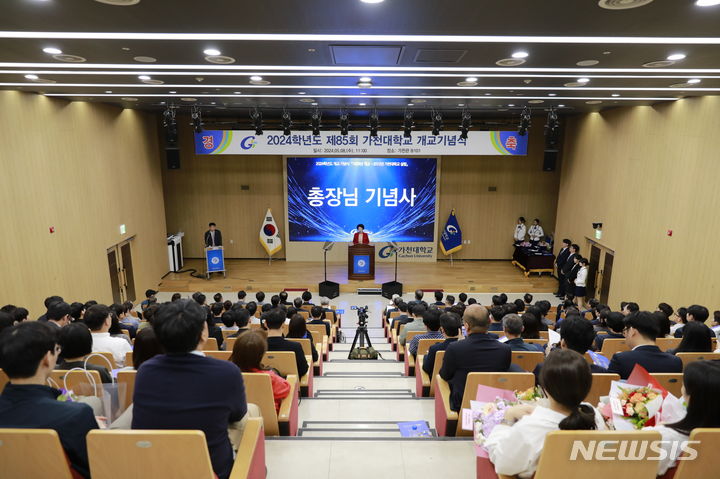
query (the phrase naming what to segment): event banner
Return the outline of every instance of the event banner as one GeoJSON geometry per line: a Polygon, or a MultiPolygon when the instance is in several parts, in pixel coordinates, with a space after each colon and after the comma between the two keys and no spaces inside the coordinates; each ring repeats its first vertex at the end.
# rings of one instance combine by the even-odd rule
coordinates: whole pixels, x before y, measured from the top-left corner
{"type": "Polygon", "coordinates": [[[359,131],[351,132],[347,135],[341,135],[339,131],[324,131],[319,135],[313,135],[309,132],[299,132],[284,136],[281,132],[266,131],[264,135],[256,135],[252,130],[205,130],[195,134],[195,154],[234,155],[441,155],[527,155],[528,135],[520,136],[514,131],[470,131],[467,139],[460,138],[460,132],[446,131],[434,136],[430,131],[414,131],[411,138],[405,138],[401,132],[378,132],[378,136],[372,137],[368,131],[359,131]]]}
{"type": "Polygon", "coordinates": [[[372,242],[434,242],[435,232],[437,163],[436,158],[375,158],[289,157],[287,163],[288,233],[289,241],[351,241],[358,225],[362,223],[372,242]]]}

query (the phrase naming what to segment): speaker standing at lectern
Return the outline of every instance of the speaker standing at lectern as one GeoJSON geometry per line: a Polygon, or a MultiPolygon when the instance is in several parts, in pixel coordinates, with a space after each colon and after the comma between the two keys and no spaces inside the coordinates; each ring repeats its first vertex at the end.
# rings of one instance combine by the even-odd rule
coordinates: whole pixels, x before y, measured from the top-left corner
{"type": "Polygon", "coordinates": [[[217,247],[222,246],[222,235],[220,230],[216,228],[216,224],[212,221],[209,225],[209,230],[205,232],[204,239],[205,247],[217,247]]]}
{"type": "Polygon", "coordinates": [[[364,232],[364,224],[358,224],[356,228],[357,231],[354,235],[353,240],[353,244],[369,244],[369,238],[368,234],[364,232]]]}

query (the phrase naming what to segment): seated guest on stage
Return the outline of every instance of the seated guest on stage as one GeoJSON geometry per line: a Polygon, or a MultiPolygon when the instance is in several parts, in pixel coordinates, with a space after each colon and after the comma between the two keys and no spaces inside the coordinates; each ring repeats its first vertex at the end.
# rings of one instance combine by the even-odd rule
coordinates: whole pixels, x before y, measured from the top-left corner
{"type": "Polygon", "coordinates": [[[112,337],[109,331],[112,324],[111,311],[107,306],[100,304],[89,307],[85,314],[84,321],[92,333],[93,342],[92,347],[93,352],[111,352],[116,364],[121,368],[124,364],[126,353],[132,351],[131,345],[124,338],[112,337]]]}
{"type": "Polygon", "coordinates": [[[219,303],[215,302],[217,303],[213,303],[210,309],[213,319],[214,323],[218,325],[222,324],[222,315],[224,311],[224,307],[222,303],[219,303]]]}
{"type": "Polygon", "coordinates": [[[321,307],[326,314],[324,315],[323,319],[330,319],[334,325],[337,321],[337,316],[335,311],[330,306],[330,299],[326,297],[321,297],[320,304],[321,307]]]}
{"type": "Polygon", "coordinates": [[[303,306],[306,307],[310,306],[314,306],[314,304],[310,302],[312,298],[312,293],[308,291],[304,291],[301,296],[301,298],[303,301],[303,306]]]}
{"type": "Polygon", "coordinates": [[[428,353],[424,356],[422,368],[432,379],[433,371],[436,355],[438,351],[445,351],[450,344],[458,340],[460,336],[460,332],[462,325],[462,321],[458,315],[454,313],[444,313],[440,315],[440,329],[446,341],[434,344],[428,349],[428,353]]]}
{"type": "Polygon", "coordinates": [[[641,364],[649,373],[682,373],[683,366],[680,358],[671,354],[660,351],[655,342],[658,333],[657,324],[651,313],[646,311],[636,312],[625,317],[625,326],[624,330],[625,342],[631,350],[615,353],[611,359],[607,373],[618,373],[622,379],[627,379],[636,364],[641,364]]]}
{"type": "MultiPolygon", "coordinates": [[[[563,321],[560,333],[560,349],[570,349],[582,355],[591,349],[595,336],[594,329],[590,322],[576,315],[570,315],[563,321]]],[[[590,369],[592,373],[607,373],[608,371],[604,368],[594,364],[590,364],[590,369]]],[[[534,371],[538,384],[540,379],[543,363],[537,365],[534,371]]]]}
{"type": "Polygon", "coordinates": [[[398,308],[401,314],[392,319],[391,325],[391,330],[394,329],[399,333],[399,329],[401,324],[406,324],[414,320],[409,316],[408,311],[408,307],[407,303],[406,303],[401,300],[398,305],[398,308]]]}
{"type": "Polygon", "coordinates": [[[287,338],[302,339],[309,339],[311,349],[312,361],[314,362],[318,361],[318,353],[315,346],[312,335],[307,329],[307,323],[301,314],[295,314],[290,320],[288,327],[288,331],[285,337],[287,338]]]}
{"type": "Polygon", "coordinates": [[[276,413],[279,412],[282,400],[286,398],[290,392],[291,388],[287,380],[278,375],[270,368],[266,368],[261,364],[264,354],[267,350],[267,341],[264,334],[258,331],[251,331],[239,338],[235,343],[230,360],[233,363],[244,373],[261,373],[266,374],[270,377],[275,405],[276,413]]]}
{"type": "Polygon", "coordinates": [[[683,336],[681,341],[677,348],[668,350],[667,352],[673,354],[688,352],[692,352],[707,353],[712,352],[712,339],[708,336],[707,331],[709,329],[706,325],[696,321],[691,321],[683,327],[683,336]]]}
{"type": "Polygon", "coordinates": [[[720,428],[720,410],[717,406],[717,398],[720,394],[720,361],[695,361],[687,365],[683,375],[682,397],[687,406],[686,416],[678,422],[645,428],[642,430],[653,430],[661,432],[661,447],[667,452],[660,460],[658,470],[658,476],[662,476],[670,469],[677,466],[677,460],[683,449],[677,445],[689,440],[690,433],[696,428],[720,428]]]}
{"type": "MultiPolygon", "coordinates": [[[[88,432],[98,427],[93,411],[90,406],[77,402],[57,401],[60,391],[47,386],[47,380],[56,364],[60,351],[57,341],[59,329],[44,322],[30,320],[6,329],[0,336],[0,367],[10,380],[0,396],[0,428],[54,429],[57,433],[61,444],[73,469],[83,477],[90,478],[86,444],[86,436],[88,432]]],[[[42,458],[42,451],[38,451],[38,458],[42,458]]],[[[23,460],[37,460],[28,457],[23,460]]]]}
{"type": "Polygon", "coordinates": [[[324,309],[320,306],[313,306],[311,309],[311,319],[307,324],[324,325],[325,327],[325,335],[329,337],[331,332],[331,328],[330,324],[326,322],[322,319],[325,313],[324,309]]]}
{"type": "Polygon", "coordinates": [[[444,296],[442,291],[435,291],[434,293],[435,301],[434,305],[440,306],[444,306],[443,297],[444,296]]]}
{"type": "Polygon", "coordinates": [[[222,235],[220,230],[216,228],[216,224],[212,221],[209,225],[209,230],[204,233],[204,239],[205,247],[218,247],[222,246],[222,235]]]}
{"type": "Polygon", "coordinates": [[[459,411],[466,382],[467,374],[471,372],[500,372],[507,371],[511,363],[511,347],[499,342],[487,334],[489,323],[489,313],[485,307],[478,305],[472,305],[465,309],[463,319],[468,335],[467,339],[450,344],[446,350],[440,376],[449,383],[451,391],[450,403],[452,411],[459,411]]]}
{"type": "Polygon", "coordinates": [[[264,300],[265,300],[265,293],[261,291],[258,291],[255,295],[256,299],[256,303],[258,307],[260,307],[265,304],[266,304],[264,300]]]}
{"type": "Polygon", "coordinates": [[[290,302],[288,302],[288,295],[287,291],[283,291],[279,293],[280,300],[280,304],[287,306],[289,306],[293,304],[290,302]]]}
{"type": "Polygon", "coordinates": [[[496,426],[489,435],[485,444],[490,460],[494,465],[497,474],[520,477],[524,479],[531,478],[535,472],[543,448],[546,435],[555,430],[603,430],[607,429],[601,414],[589,404],[582,402],[591,389],[592,374],[583,356],[572,350],[565,349],[551,352],[547,357],[540,379],[540,384],[547,396],[549,402],[548,406],[518,405],[505,409],[504,423],[496,426]]]}
{"type": "Polygon", "coordinates": [[[493,306],[490,310],[490,315],[491,323],[488,330],[491,331],[503,331],[503,326],[502,319],[505,314],[505,309],[501,306],[493,306]]]}
{"type": "Polygon", "coordinates": [[[238,300],[235,304],[241,305],[245,305],[246,303],[245,299],[247,294],[244,290],[242,290],[237,293],[238,300]]]}
{"type": "Polygon", "coordinates": [[[59,331],[58,342],[62,350],[63,360],[55,366],[57,370],[69,370],[75,368],[98,371],[98,372],[103,383],[113,383],[112,378],[108,369],[110,366],[105,367],[89,363],[85,364],[85,357],[91,354],[92,350],[93,339],[89,329],[85,324],[80,322],[70,324],[59,331]]]}
{"type": "Polygon", "coordinates": [[[272,310],[264,315],[264,321],[265,325],[268,329],[267,333],[268,351],[287,351],[294,352],[295,354],[299,378],[302,378],[308,371],[309,367],[303,351],[302,347],[299,343],[285,339],[282,334],[282,327],[285,323],[285,315],[282,311],[276,310],[272,310]]]}
{"type": "Polygon", "coordinates": [[[411,341],[408,348],[409,351],[415,358],[417,355],[418,348],[420,339],[443,339],[443,334],[439,331],[440,327],[440,320],[441,312],[436,307],[423,313],[423,321],[427,332],[424,334],[416,335],[411,341]]]}
{"type": "Polygon", "coordinates": [[[368,234],[364,232],[364,225],[359,223],[356,227],[357,232],[353,235],[353,245],[360,244],[369,244],[369,238],[368,234]]]}
{"type": "Polygon", "coordinates": [[[213,468],[219,479],[228,479],[233,465],[233,452],[227,431],[229,424],[240,421],[247,411],[245,392],[241,371],[233,363],[206,357],[202,351],[208,336],[206,311],[190,300],[181,300],[171,303],[163,304],[156,313],[153,328],[158,339],[166,350],[166,354],[157,356],[145,362],[137,373],[134,391],[132,429],[201,429],[205,435],[213,468]]]}
{"type": "Polygon", "coordinates": [[[625,327],[624,321],[625,317],[619,312],[609,312],[604,319],[608,329],[608,334],[597,334],[594,343],[595,351],[601,351],[604,339],[624,339],[623,331],[625,327]]]}
{"type": "Polygon", "coordinates": [[[503,317],[502,321],[504,334],[507,338],[506,344],[510,346],[513,351],[543,352],[543,348],[539,344],[525,343],[521,336],[524,328],[522,319],[516,314],[508,314],[503,317]]]}
{"type": "MultiPolygon", "coordinates": [[[[236,338],[249,331],[250,329],[249,325],[251,316],[250,312],[246,309],[238,309],[230,311],[235,324],[238,328],[236,332],[228,336],[228,338],[236,338]]],[[[223,315],[223,321],[225,321],[225,315],[223,315]]]]}
{"type": "MultiPolygon", "coordinates": [[[[709,316],[709,312],[707,308],[703,306],[699,305],[692,305],[687,308],[686,317],[686,323],[688,324],[694,321],[703,324],[705,323],[709,316]]],[[[685,325],[675,330],[674,337],[679,338],[683,337],[683,332],[685,325]]],[[[706,326],[706,334],[711,338],[715,337],[714,333],[711,329],[706,326]]]]}
{"type": "Polygon", "coordinates": [[[398,341],[401,345],[405,346],[407,334],[410,331],[425,331],[425,326],[423,320],[423,316],[427,309],[421,304],[416,304],[410,308],[411,316],[410,315],[411,321],[406,323],[404,329],[400,333],[398,341]]]}

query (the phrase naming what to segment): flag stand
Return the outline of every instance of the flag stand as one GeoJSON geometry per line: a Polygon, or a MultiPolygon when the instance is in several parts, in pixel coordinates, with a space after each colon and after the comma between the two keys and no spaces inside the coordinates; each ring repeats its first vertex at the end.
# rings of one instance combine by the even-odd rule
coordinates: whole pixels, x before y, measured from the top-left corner
{"type": "Polygon", "coordinates": [[[451,253],[450,256],[450,261],[452,267],[454,263],[453,262],[453,253],[451,253]]]}

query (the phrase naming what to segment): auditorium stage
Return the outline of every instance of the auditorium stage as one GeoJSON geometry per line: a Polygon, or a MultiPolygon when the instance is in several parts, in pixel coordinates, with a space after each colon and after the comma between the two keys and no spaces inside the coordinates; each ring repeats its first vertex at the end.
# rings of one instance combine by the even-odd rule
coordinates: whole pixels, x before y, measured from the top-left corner
{"type": "MultiPolygon", "coordinates": [[[[398,281],[403,283],[405,293],[418,289],[442,289],[447,292],[488,293],[548,293],[556,291],[557,281],[548,275],[524,277],[523,273],[508,260],[488,261],[456,261],[452,264],[448,261],[438,261],[434,263],[398,263],[398,281]]],[[[275,293],[284,289],[302,288],[317,291],[319,282],[323,281],[323,264],[319,262],[287,262],[283,260],[274,260],[270,265],[266,259],[238,260],[228,259],[226,263],[226,278],[216,273],[208,280],[193,277],[188,273],[170,273],[161,280],[158,290],[166,292],[223,291],[263,291],[275,293]]],[[[348,281],[347,276],[347,263],[328,263],[328,280],[339,282],[341,293],[353,293],[359,288],[380,288],[382,283],[394,280],[394,263],[376,263],[375,281],[348,281]]],[[[204,259],[187,259],[184,269],[196,268],[199,274],[204,272],[204,259]]]]}

